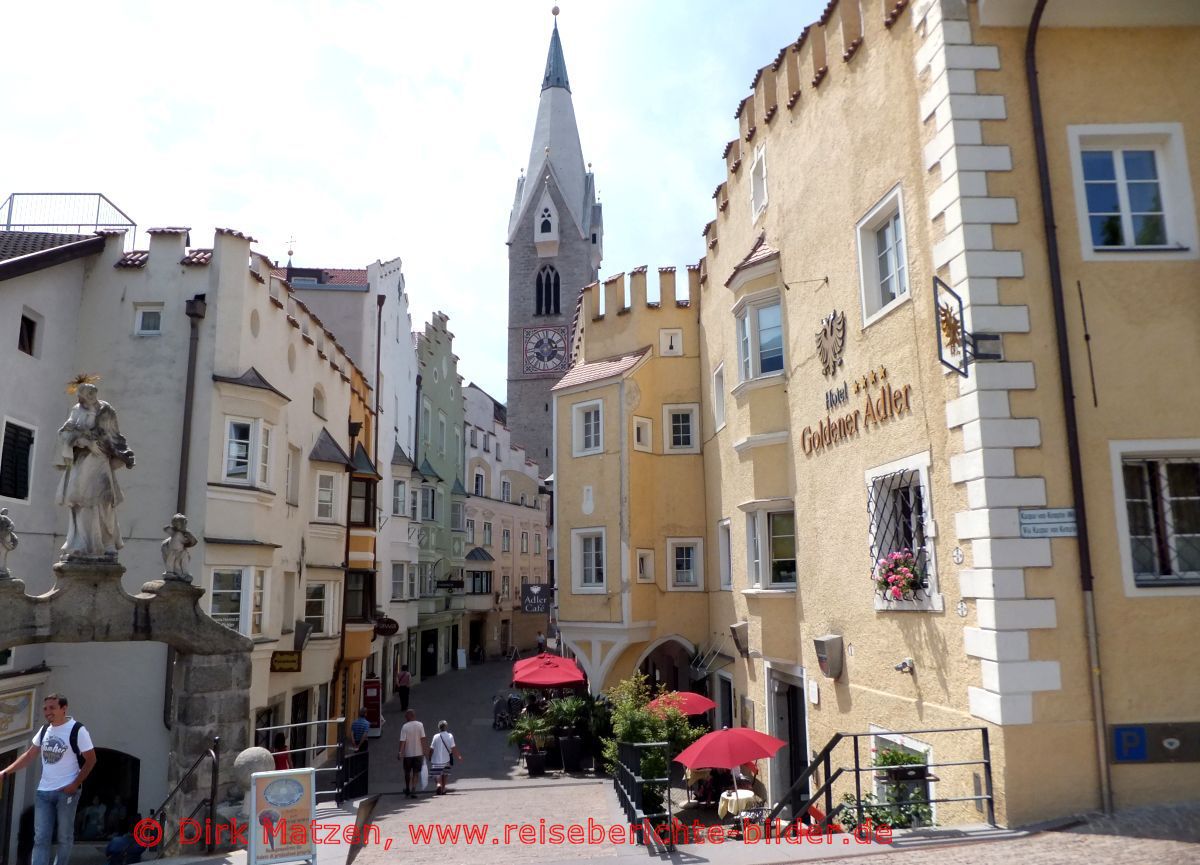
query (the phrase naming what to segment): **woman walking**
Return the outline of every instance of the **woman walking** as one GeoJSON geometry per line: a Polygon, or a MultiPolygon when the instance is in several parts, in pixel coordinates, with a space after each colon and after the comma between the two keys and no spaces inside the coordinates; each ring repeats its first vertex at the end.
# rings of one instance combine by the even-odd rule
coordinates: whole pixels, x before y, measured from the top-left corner
{"type": "Polygon", "coordinates": [[[463,758],[456,745],[454,737],[448,730],[447,721],[443,720],[438,723],[438,732],[431,740],[429,753],[431,777],[436,778],[437,782],[436,795],[444,795],[449,774],[455,760],[461,761],[463,758]]]}

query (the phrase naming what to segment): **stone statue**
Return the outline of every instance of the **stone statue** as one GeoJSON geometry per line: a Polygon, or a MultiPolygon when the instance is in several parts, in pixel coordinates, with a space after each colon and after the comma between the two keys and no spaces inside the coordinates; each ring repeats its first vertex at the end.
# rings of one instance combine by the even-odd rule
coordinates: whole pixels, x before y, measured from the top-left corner
{"type": "Polygon", "coordinates": [[[187,517],[183,514],[176,514],[172,519],[170,525],[163,528],[168,535],[160,545],[165,569],[164,576],[168,579],[177,579],[191,583],[191,577],[188,571],[190,556],[189,549],[198,543],[198,539],[187,528],[187,517]]]}
{"type": "Polygon", "coordinates": [[[7,554],[17,547],[19,539],[14,530],[14,522],[8,515],[8,508],[0,509],[0,579],[8,577],[9,573],[7,566],[7,554]]]}
{"type": "Polygon", "coordinates": [[[114,472],[121,467],[132,468],[135,463],[134,455],[120,433],[115,410],[97,396],[96,377],[81,375],[70,383],[67,390],[76,394],[78,400],[59,432],[60,454],[57,465],[63,472],[58,491],[58,503],[68,508],[69,517],[62,559],[106,559],[114,561],[122,544],[115,509],[124,500],[114,472]]]}

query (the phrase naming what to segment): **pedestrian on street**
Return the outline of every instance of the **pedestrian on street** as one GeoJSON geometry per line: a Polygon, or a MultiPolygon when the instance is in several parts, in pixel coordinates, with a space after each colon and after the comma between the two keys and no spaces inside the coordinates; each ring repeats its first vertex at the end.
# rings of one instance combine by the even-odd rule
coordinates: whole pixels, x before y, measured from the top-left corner
{"type": "Polygon", "coordinates": [[[370,724],[367,717],[368,713],[366,708],[362,707],[359,711],[359,715],[351,725],[351,738],[353,747],[357,750],[366,750],[368,742],[368,733],[370,728],[370,724]]]}
{"type": "Polygon", "coordinates": [[[453,767],[455,760],[462,761],[463,757],[457,748],[454,737],[448,730],[448,722],[443,720],[438,723],[439,732],[434,736],[430,745],[429,755],[430,763],[430,773],[437,781],[436,795],[444,795],[451,768],[453,767]]]}
{"type": "Polygon", "coordinates": [[[405,712],[406,723],[401,727],[398,758],[402,760],[405,783],[405,795],[409,798],[417,798],[417,790],[420,783],[420,776],[428,746],[425,729],[422,723],[416,720],[416,712],[410,709],[405,712]]]}
{"type": "Polygon", "coordinates": [[[56,865],[68,865],[74,841],[75,817],[82,785],[96,764],[96,754],[90,734],[82,724],[67,715],[68,698],[57,694],[49,694],[43,700],[43,714],[46,722],[34,737],[31,746],[10,765],[0,771],[0,786],[7,775],[14,775],[40,755],[42,770],[35,801],[33,865],[50,865],[56,822],[58,842],[56,865]]]}
{"type": "Polygon", "coordinates": [[[271,749],[273,757],[275,770],[288,770],[294,768],[290,753],[286,734],[282,732],[276,732],[273,738],[273,744],[271,749]]]}
{"type": "Polygon", "coordinates": [[[539,630],[536,637],[538,654],[544,653],[546,650],[547,641],[545,636],[542,631],[539,630]]]}
{"type": "Polygon", "coordinates": [[[396,674],[394,680],[394,689],[401,702],[401,711],[407,712],[409,705],[409,697],[412,678],[407,665],[402,665],[400,669],[396,674]]]}

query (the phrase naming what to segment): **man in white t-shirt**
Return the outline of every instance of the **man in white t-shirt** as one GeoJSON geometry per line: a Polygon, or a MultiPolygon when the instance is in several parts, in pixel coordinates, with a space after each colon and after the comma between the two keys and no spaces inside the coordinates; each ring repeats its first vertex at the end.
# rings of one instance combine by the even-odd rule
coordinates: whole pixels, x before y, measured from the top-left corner
{"type": "Polygon", "coordinates": [[[405,784],[405,795],[409,798],[415,798],[427,748],[426,732],[422,723],[416,720],[416,712],[410,709],[405,712],[406,723],[401,727],[398,757],[402,760],[405,784]]]}
{"type": "Polygon", "coordinates": [[[14,775],[36,758],[41,757],[42,770],[35,801],[34,846],[31,865],[50,865],[52,844],[57,821],[58,843],[56,865],[68,865],[73,845],[75,815],[82,785],[95,766],[96,755],[90,735],[84,726],[67,715],[68,699],[56,693],[44,697],[43,712],[46,723],[33,738],[31,747],[9,766],[0,771],[0,783],[6,775],[14,775]]]}

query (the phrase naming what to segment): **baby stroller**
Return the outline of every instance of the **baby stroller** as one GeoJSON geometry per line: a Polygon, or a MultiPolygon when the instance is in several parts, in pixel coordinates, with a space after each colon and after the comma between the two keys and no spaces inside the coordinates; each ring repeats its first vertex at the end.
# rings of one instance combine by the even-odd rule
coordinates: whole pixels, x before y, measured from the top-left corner
{"type": "Polygon", "coordinates": [[[522,708],[522,701],[520,695],[504,690],[493,697],[493,729],[502,730],[511,729],[515,720],[522,708]]]}

